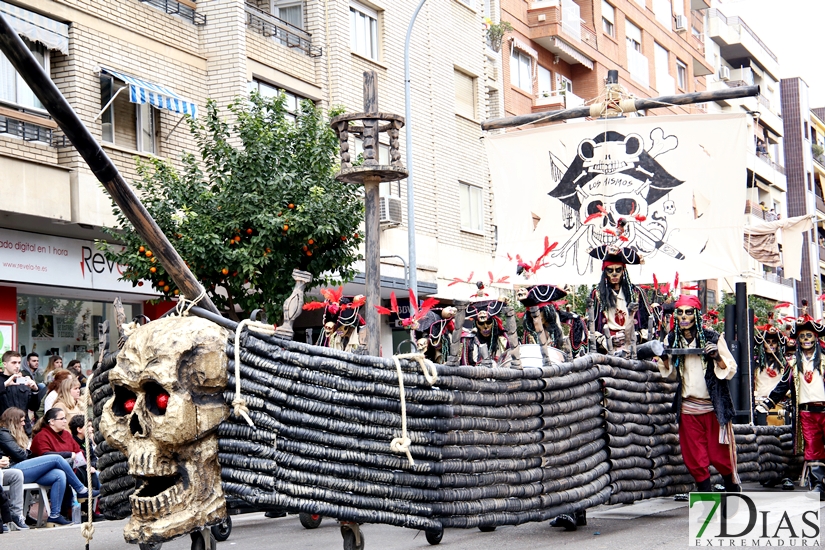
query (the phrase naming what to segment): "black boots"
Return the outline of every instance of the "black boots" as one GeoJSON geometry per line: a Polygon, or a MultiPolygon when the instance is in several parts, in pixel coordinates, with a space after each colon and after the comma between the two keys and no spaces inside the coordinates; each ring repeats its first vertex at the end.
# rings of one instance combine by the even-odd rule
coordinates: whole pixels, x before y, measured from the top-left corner
{"type": "Polygon", "coordinates": [[[730,492],[737,493],[742,491],[741,486],[737,484],[733,481],[733,474],[729,474],[727,475],[723,475],[724,486],[726,492],[730,492]]]}
{"type": "Polygon", "coordinates": [[[697,482],[698,492],[712,492],[712,488],[710,478],[700,482],[697,482]]]}
{"type": "Polygon", "coordinates": [[[550,523],[551,526],[556,527],[563,527],[567,531],[576,531],[578,526],[587,526],[586,510],[581,510],[571,515],[567,514],[562,514],[553,519],[550,523]]]}

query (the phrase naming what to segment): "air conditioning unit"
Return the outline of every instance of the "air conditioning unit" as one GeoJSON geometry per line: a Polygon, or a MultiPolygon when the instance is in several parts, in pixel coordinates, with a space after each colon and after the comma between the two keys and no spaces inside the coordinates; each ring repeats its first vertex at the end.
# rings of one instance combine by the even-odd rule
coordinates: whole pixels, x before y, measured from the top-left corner
{"type": "Polygon", "coordinates": [[[675,31],[683,31],[687,29],[687,20],[686,16],[682,15],[675,15],[675,31]]]}
{"type": "Polygon", "coordinates": [[[379,216],[381,225],[392,227],[400,225],[403,220],[401,199],[397,197],[387,196],[381,196],[379,202],[379,208],[380,212],[379,216]]]}
{"type": "Polygon", "coordinates": [[[721,81],[729,81],[730,79],[730,68],[726,66],[720,66],[718,74],[721,81]]]}

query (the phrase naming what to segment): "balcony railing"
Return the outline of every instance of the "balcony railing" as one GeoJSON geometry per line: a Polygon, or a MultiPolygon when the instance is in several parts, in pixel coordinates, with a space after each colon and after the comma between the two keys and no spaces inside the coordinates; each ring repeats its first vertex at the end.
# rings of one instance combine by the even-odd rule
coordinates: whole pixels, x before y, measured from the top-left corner
{"type": "Polygon", "coordinates": [[[595,49],[597,49],[597,36],[595,32],[581,23],[581,41],[595,49]]]}
{"type": "Polygon", "coordinates": [[[765,152],[756,151],[756,156],[763,161],[768,164],[775,170],[779,172],[784,175],[786,174],[784,166],[781,165],[773,161],[769,153],[765,152]]]}
{"type": "Polygon", "coordinates": [[[25,141],[45,143],[53,147],[64,147],[69,145],[65,135],[55,133],[57,125],[53,120],[22,112],[0,107],[0,134],[8,134],[21,138],[25,141]]]}
{"type": "Polygon", "coordinates": [[[793,288],[794,284],[792,279],[785,278],[775,273],[763,271],[762,273],[765,280],[782,285],[793,288]]]}
{"type": "Polygon", "coordinates": [[[287,22],[247,4],[245,8],[247,17],[246,22],[247,26],[256,32],[264,36],[273,38],[284,46],[301,50],[310,57],[321,57],[323,48],[317,46],[313,46],[311,40],[311,34],[287,22]]]}
{"type": "Polygon", "coordinates": [[[824,247],[821,243],[819,246],[819,261],[821,262],[825,262],[825,245],[824,247]]]}
{"type": "Polygon", "coordinates": [[[649,66],[648,59],[642,54],[629,45],[627,46],[628,68],[632,79],[646,87],[649,87],[649,66]]]}
{"type": "Polygon", "coordinates": [[[195,7],[195,3],[188,0],[176,1],[178,0],[140,0],[141,2],[146,3],[164,11],[169,14],[178,15],[182,18],[190,21],[195,25],[200,26],[206,24],[206,17],[202,14],[197,13],[195,7]]]}
{"type": "Polygon", "coordinates": [[[691,38],[690,42],[695,49],[704,55],[705,50],[704,35],[703,33],[695,34],[691,32],[691,38]]]}
{"type": "Polygon", "coordinates": [[[774,61],[778,62],[778,58],[756,34],[749,28],[745,22],[738,17],[726,17],[716,8],[708,10],[708,18],[717,17],[726,24],[730,26],[739,26],[751,35],[751,36],[766,52],[774,61]]]}
{"type": "Polygon", "coordinates": [[[823,213],[825,213],[825,202],[821,197],[817,196],[816,195],[815,200],[817,210],[823,213]]]}

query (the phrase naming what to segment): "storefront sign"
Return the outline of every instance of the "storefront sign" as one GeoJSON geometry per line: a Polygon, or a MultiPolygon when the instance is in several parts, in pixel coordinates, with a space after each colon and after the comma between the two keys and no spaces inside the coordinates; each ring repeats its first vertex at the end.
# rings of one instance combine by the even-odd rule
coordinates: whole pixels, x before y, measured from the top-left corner
{"type": "Polygon", "coordinates": [[[123,267],[106,259],[102,252],[96,249],[94,242],[4,229],[0,229],[0,281],[100,290],[115,291],[156,296],[150,285],[134,286],[129,282],[117,280],[123,275],[123,267]]]}

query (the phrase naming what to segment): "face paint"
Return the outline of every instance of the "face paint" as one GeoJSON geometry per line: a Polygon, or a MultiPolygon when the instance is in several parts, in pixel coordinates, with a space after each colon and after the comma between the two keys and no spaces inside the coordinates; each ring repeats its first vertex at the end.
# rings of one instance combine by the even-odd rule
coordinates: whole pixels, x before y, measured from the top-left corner
{"type": "Polygon", "coordinates": [[[480,335],[486,338],[490,336],[492,331],[493,320],[486,311],[481,311],[478,315],[476,320],[476,324],[478,331],[480,335]]]}
{"type": "Polygon", "coordinates": [[[696,322],[696,312],[695,308],[689,307],[679,307],[674,312],[674,316],[676,319],[681,330],[687,330],[693,328],[696,322]]]}
{"type": "Polygon", "coordinates": [[[766,353],[771,354],[776,352],[778,347],[778,341],[771,339],[765,339],[763,345],[766,353]]]}
{"type": "Polygon", "coordinates": [[[625,267],[621,265],[614,265],[606,267],[604,271],[607,275],[608,281],[610,285],[615,287],[620,284],[621,279],[624,272],[625,267]]]}
{"type": "Polygon", "coordinates": [[[812,350],[817,339],[816,335],[813,331],[805,330],[799,333],[797,337],[797,341],[799,345],[804,350],[812,350]]]}

